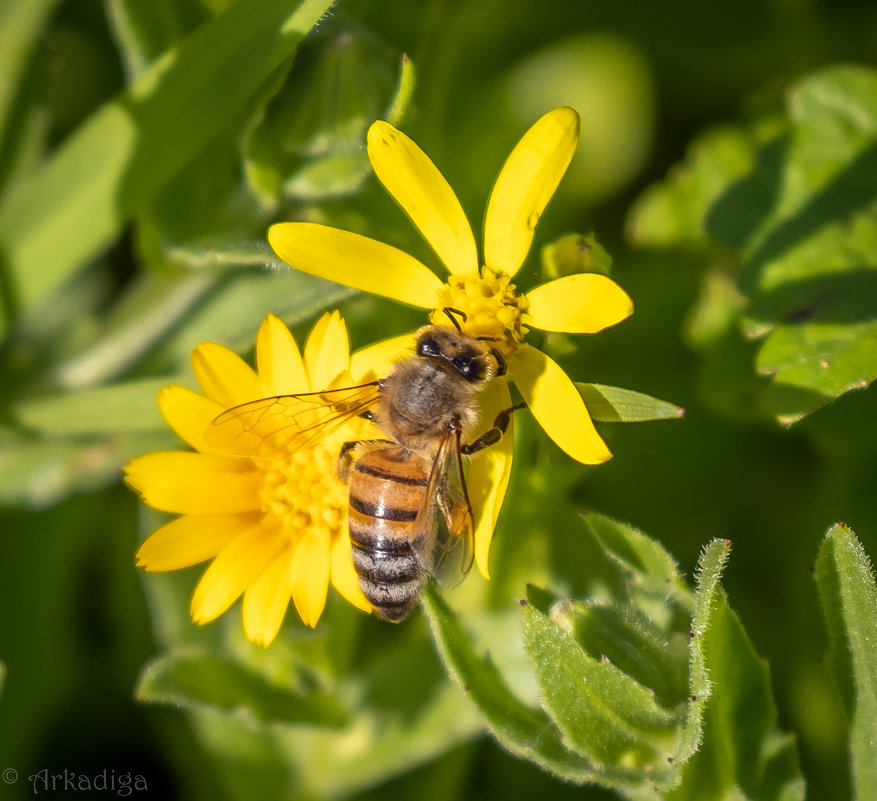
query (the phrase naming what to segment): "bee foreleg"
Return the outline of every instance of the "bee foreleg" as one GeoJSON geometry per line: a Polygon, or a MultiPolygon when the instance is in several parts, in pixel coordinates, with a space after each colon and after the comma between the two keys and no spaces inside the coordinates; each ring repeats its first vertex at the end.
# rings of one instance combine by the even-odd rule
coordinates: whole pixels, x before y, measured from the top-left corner
{"type": "Polygon", "coordinates": [[[520,403],[499,412],[494,420],[492,427],[473,442],[465,444],[460,447],[460,453],[467,455],[471,455],[485,448],[498,443],[506,432],[511,419],[511,414],[515,411],[526,407],[526,403],[520,403]]]}

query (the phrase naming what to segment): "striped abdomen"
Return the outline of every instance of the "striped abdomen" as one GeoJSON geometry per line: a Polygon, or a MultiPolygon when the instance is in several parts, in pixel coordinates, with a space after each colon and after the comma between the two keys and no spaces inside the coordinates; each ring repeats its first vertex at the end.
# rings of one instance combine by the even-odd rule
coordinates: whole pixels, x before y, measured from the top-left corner
{"type": "Polygon", "coordinates": [[[426,574],[411,546],[411,533],[413,524],[424,501],[428,480],[425,462],[397,445],[367,452],[354,462],[349,479],[349,528],[354,564],[362,591],[380,617],[393,622],[401,621],[411,610],[427,578],[426,574]]]}

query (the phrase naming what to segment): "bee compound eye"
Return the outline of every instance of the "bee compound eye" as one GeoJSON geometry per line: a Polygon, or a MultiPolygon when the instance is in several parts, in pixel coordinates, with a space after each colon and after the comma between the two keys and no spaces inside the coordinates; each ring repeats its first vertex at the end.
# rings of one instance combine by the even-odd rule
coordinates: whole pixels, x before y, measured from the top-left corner
{"type": "Polygon", "coordinates": [[[440,346],[436,339],[432,337],[425,337],[417,343],[417,354],[420,356],[436,356],[440,355],[440,346]]]}
{"type": "Polygon", "coordinates": [[[458,355],[452,361],[452,363],[459,373],[465,377],[477,377],[480,371],[479,363],[477,359],[470,356],[458,355]]]}

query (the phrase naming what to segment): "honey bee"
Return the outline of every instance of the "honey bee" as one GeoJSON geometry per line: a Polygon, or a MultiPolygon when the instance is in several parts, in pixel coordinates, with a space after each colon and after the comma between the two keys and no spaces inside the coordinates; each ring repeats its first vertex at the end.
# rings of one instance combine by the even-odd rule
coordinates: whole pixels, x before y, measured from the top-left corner
{"type": "Polygon", "coordinates": [[[473,562],[473,515],[465,480],[462,459],[498,442],[508,427],[511,413],[524,404],[501,411],[488,431],[471,443],[462,441],[479,420],[477,393],[495,376],[506,372],[502,353],[488,345],[495,339],[464,334],[454,315],[466,318],[460,310],[444,309],[455,328],[430,325],[416,331],[414,354],[397,362],[386,377],[359,386],[259,400],[230,409],[214,420],[214,429],[229,440],[250,437],[251,444],[271,437],[290,451],[357,416],[372,421],[385,438],[344,443],[339,455],[338,474],[349,490],[348,524],[354,565],[362,591],[380,618],[396,623],[404,619],[412,609],[429,577],[451,588],[466,576],[473,562]]]}

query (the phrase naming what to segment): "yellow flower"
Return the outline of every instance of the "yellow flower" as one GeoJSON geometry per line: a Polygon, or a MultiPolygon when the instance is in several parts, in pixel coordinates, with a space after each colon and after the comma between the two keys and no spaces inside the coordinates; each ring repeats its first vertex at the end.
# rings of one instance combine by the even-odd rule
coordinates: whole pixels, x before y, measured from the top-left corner
{"type": "MultiPolygon", "coordinates": [[[[444,282],[417,259],[395,248],[357,234],[313,223],[279,223],[269,229],[268,240],[279,256],[296,269],[412,305],[433,310],[430,320],[437,325],[450,325],[442,309],[451,308],[464,312],[463,330],[475,336],[494,338],[508,365],[508,373],[546,433],[573,458],[585,464],[599,464],[611,458],[611,453],[596,431],[582,399],[573,382],[556,362],[523,341],[528,327],[567,333],[595,333],[625,320],[633,311],[632,299],[613,280],[600,274],[578,274],[563,277],[521,294],[512,282],[531,246],[535,225],[556,189],[575,152],[580,124],[577,112],[563,106],[547,113],[530,128],[513,150],[499,174],[488,203],[484,224],[484,261],[480,263],[475,240],[458,199],[437,168],[412,140],[386,122],[376,121],[368,131],[368,154],[376,175],[416,225],[451,275],[444,282]]],[[[489,487],[501,482],[503,491],[494,494],[489,517],[498,511],[511,463],[511,436],[485,452],[489,487]]],[[[495,381],[490,385],[494,394],[509,398],[505,381],[495,381]]],[[[478,562],[486,576],[486,551],[478,562]]]]}
{"type": "MultiPolygon", "coordinates": [[[[168,387],[159,394],[159,404],[166,421],[196,452],[172,451],[149,454],[132,460],[126,468],[126,479],[152,507],[182,515],[157,530],[143,542],[136,558],[147,571],[168,571],[212,560],[198,584],[191,602],[191,617],[201,625],[221,615],[243,594],[242,614],[245,633],[253,643],[268,645],[277,634],[291,598],[305,624],[314,627],[323,612],[330,580],[339,593],[358,608],[370,611],[354,571],[347,525],[347,491],[334,471],[342,442],[380,436],[370,424],[358,417],[290,453],[269,438],[250,443],[242,439],[234,449],[223,447],[207,434],[212,422],[227,409],[261,398],[322,390],[339,381],[351,386],[351,360],[345,324],[337,312],[324,315],[311,332],[302,356],[289,330],[271,314],[258,333],[256,352],[257,373],[228,348],[205,342],[193,352],[193,368],[205,395],[180,387],[168,387]]],[[[355,368],[362,374],[375,362],[364,352],[355,357],[355,368]]]]}

